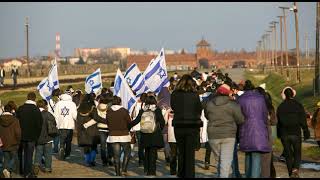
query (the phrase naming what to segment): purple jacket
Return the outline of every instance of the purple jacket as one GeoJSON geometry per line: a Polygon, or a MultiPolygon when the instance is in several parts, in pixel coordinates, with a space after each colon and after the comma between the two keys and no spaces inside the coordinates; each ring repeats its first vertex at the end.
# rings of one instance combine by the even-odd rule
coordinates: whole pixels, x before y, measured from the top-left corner
{"type": "Polygon", "coordinates": [[[253,151],[262,152],[271,152],[271,148],[268,143],[270,138],[268,132],[267,124],[268,112],[265,101],[264,96],[254,90],[250,90],[252,91],[247,91],[239,97],[238,101],[241,107],[241,109],[245,118],[245,123],[239,126],[240,130],[240,150],[246,152],[255,152],[253,151]]]}

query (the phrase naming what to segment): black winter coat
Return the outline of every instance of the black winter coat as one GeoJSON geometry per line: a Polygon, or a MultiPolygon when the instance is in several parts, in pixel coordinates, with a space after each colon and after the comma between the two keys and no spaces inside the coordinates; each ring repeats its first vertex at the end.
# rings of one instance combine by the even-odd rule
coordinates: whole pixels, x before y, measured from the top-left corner
{"type": "Polygon", "coordinates": [[[200,118],[201,116],[202,108],[202,104],[201,104],[199,95],[197,93],[178,91],[174,91],[171,96],[171,107],[174,113],[174,117],[172,123],[173,127],[178,128],[199,128],[203,126],[203,124],[200,118]]]}
{"type": "Polygon", "coordinates": [[[92,119],[92,118],[89,113],[86,114],[78,113],[76,123],[77,131],[78,137],[77,135],[78,145],[81,147],[94,145],[99,143],[99,139],[98,132],[97,124],[95,124],[91,126],[86,129],[83,125],[92,119]]]}
{"type": "Polygon", "coordinates": [[[48,143],[48,142],[53,140],[53,137],[50,137],[48,134],[48,121],[55,122],[55,117],[49,112],[45,110],[44,110],[41,112],[43,120],[41,134],[40,132],[40,136],[37,142],[37,145],[42,145],[48,143]]]}
{"type": "MultiPolygon", "coordinates": [[[[164,146],[164,142],[163,138],[162,131],[165,125],[165,121],[162,114],[162,111],[157,107],[155,111],[157,127],[156,131],[153,133],[141,133],[141,143],[143,148],[148,148],[152,147],[163,148],[164,146]]],[[[141,110],[140,110],[138,115],[135,120],[131,121],[129,128],[130,129],[141,121],[141,117],[143,112],[145,111],[141,110]]]]}
{"type": "Polygon", "coordinates": [[[39,138],[42,128],[43,119],[41,113],[39,109],[36,105],[32,104],[29,104],[25,103],[25,104],[19,107],[16,114],[17,114],[17,118],[19,119],[21,130],[21,140],[24,141],[29,141],[36,142],[39,138]]]}
{"type": "Polygon", "coordinates": [[[285,99],[279,106],[277,110],[277,117],[278,121],[277,128],[277,136],[280,138],[287,135],[296,135],[300,137],[301,137],[301,129],[303,130],[304,138],[307,139],[310,137],[310,133],[308,129],[306,118],[306,113],[303,106],[299,102],[294,99],[285,99]]]}

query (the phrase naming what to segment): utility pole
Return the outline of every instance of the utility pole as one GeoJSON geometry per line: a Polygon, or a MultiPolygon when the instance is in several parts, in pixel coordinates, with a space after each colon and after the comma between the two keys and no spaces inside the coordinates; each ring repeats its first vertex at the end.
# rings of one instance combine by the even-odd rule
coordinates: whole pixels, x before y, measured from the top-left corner
{"type": "Polygon", "coordinates": [[[320,13],[320,2],[317,2],[316,19],[316,47],[315,64],[315,69],[314,86],[314,96],[319,95],[319,63],[320,65],[319,60],[319,29],[320,13]]]}
{"type": "Polygon", "coordinates": [[[280,71],[281,75],[283,75],[283,53],[282,38],[283,40],[282,35],[282,17],[284,16],[278,16],[280,20],[279,19],[280,23],[280,46],[281,60],[280,58],[281,62],[281,66],[280,71]]]}
{"type": "Polygon", "coordinates": [[[287,9],[291,9],[288,7],[278,7],[281,8],[283,11],[283,17],[284,25],[283,23],[284,27],[284,35],[285,45],[286,61],[286,73],[287,81],[289,81],[289,64],[288,55],[287,42],[287,38],[286,23],[286,17],[285,10],[287,9]]]}
{"type": "Polygon", "coordinates": [[[271,48],[271,43],[270,38],[271,34],[268,34],[272,32],[273,31],[266,31],[267,33],[267,46],[268,52],[267,50],[268,60],[270,60],[270,67],[272,67],[272,62],[271,51],[272,53],[271,48]]]}
{"type": "Polygon", "coordinates": [[[265,33],[262,37],[263,52],[263,54],[264,65],[263,68],[264,66],[263,70],[265,74],[266,72],[266,67],[267,61],[266,46],[266,35],[265,33]]]}
{"type": "Polygon", "coordinates": [[[308,42],[308,33],[305,33],[305,59],[307,60],[305,60],[307,64],[307,66],[311,65],[309,63],[309,57],[308,42]]]}
{"type": "Polygon", "coordinates": [[[26,17],[26,24],[25,22],[26,30],[26,55],[27,63],[28,73],[28,77],[32,76],[31,75],[30,69],[29,56],[29,31],[28,33],[29,29],[29,17],[26,17]]]}
{"type": "MultiPolygon", "coordinates": [[[[270,34],[271,33],[270,37],[271,39],[270,44],[271,42],[270,46],[271,56],[271,67],[274,66],[275,66],[274,61],[274,31],[272,30],[274,30],[273,26],[269,26],[269,28],[271,28],[270,34]]],[[[269,24],[274,24],[272,22],[269,24]]]]}
{"type": "Polygon", "coordinates": [[[295,16],[295,21],[296,37],[296,53],[297,65],[297,69],[296,73],[297,73],[296,79],[298,83],[301,83],[300,65],[300,57],[299,40],[299,35],[298,22],[298,18],[297,14],[298,10],[297,8],[297,4],[298,3],[294,2],[294,5],[293,9],[295,16]]]}

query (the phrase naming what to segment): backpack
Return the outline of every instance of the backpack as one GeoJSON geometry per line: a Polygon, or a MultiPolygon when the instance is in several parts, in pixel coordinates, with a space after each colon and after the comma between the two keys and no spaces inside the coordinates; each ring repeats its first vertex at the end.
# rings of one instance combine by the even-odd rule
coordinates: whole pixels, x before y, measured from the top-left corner
{"type": "Polygon", "coordinates": [[[156,128],[156,117],[155,112],[151,110],[147,110],[142,113],[140,124],[140,131],[143,133],[151,133],[155,132],[156,128]]]}
{"type": "Polygon", "coordinates": [[[59,132],[58,128],[56,126],[56,122],[54,118],[48,118],[47,124],[48,122],[47,127],[48,134],[50,137],[54,137],[58,136],[59,132]]]}

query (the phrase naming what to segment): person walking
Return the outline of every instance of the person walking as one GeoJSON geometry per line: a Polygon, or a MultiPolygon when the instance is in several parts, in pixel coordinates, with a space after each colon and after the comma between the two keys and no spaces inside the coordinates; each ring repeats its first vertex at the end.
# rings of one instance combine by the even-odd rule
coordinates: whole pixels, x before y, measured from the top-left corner
{"type": "Polygon", "coordinates": [[[112,101],[112,105],[107,111],[106,117],[107,123],[109,130],[109,135],[107,141],[107,142],[112,144],[114,157],[114,161],[116,176],[127,175],[127,169],[130,157],[131,150],[130,146],[131,138],[129,130],[129,125],[131,121],[131,118],[128,111],[124,107],[120,105],[121,103],[121,98],[116,96],[114,96],[112,101]],[[120,161],[121,147],[123,148],[124,152],[124,156],[122,164],[122,170],[120,166],[120,161]]]}
{"type": "Polygon", "coordinates": [[[164,117],[165,121],[167,121],[168,127],[168,141],[170,148],[170,175],[177,175],[177,159],[178,153],[176,140],[174,132],[174,128],[172,125],[173,115],[174,117],[173,112],[171,108],[169,109],[168,109],[164,117]]]}
{"type": "MultiPolygon", "coordinates": [[[[103,166],[105,166],[110,165],[108,166],[113,166],[112,157],[113,159],[113,152],[112,145],[109,143],[107,143],[107,139],[109,135],[109,130],[105,120],[105,122],[100,122],[97,124],[100,138],[100,153],[103,166]]],[[[112,104],[113,97],[111,93],[104,93],[106,94],[101,95],[99,99],[99,104],[97,107],[97,111],[99,116],[105,119],[106,116],[107,110],[112,104]]]]}
{"type": "MultiPolygon", "coordinates": [[[[55,106],[60,100],[59,96],[61,95],[61,91],[58,87],[58,89],[54,89],[52,92],[52,94],[51,98],[48,102],[48,112],[50,112],[53,116],[54,114],[54,110],[55,106]]],[[[59,134],[58,132],[57,136],[54,137],[53,142],[53,149],[52,153],[55,154],[57,154],[59,150],[59,142],[60,136],[59,138],[59,134]]]]}
{"type": "Polygon", "coordinates": [[[33,155],[36,143],[39,138],[41,133],[43,120],[42,115],[39,109],[36,105],[36,95],[34,92],[30,92],[27,96],[27,100],[23,105],[18,108],[17,113],[17,117],[19,120],[20,125],[21,129],[21,142],[20,146],[21,146],[19,153],[20,163],[24,162],[22,166],[22,164],[19,166],[23,169],[21,169],[20,173],[23,172],[23,176],[28,178],[31,177],[35,177],[34,173],[32,171],[33,155]],[[23,161],[22,158],[22,153],[23,155],[23,161]]]}
{"type": "Polygon", "coordinates": [[[88,101],[86,100],[87,98],[86,97],[91,96],[87,94],[85,98],[84,101],[81,102],[79,107],[78,110],[76,123],[77,133],[78,143],[79,147],[83,147],[85,158],[85,165],[89,167],[94,166],[95,166],[95,160],[97,152],[97,145],[99,140],[98,137],[98,128],[96,122],[95,124],[88,127],[89,126],[84,126],[84,124],[89,122],[92,118],[90,115],[92,113],[94,105],[92,101],[88,101]]]}
{"type": "Polygon", "coordinates": [[[315,139],[319,147],[320,147],[320,112],[319,114],[320,110],[320,102],[317,103],[317,108],[314,113],[311,120],[311,126],[314,130],[314,133],[315,139]]]}
{"type": "Polygon", "coordinates": [[[56,103],[55,107],[54,108],[54,114],[57,125],[58,130],[59,128],[60,146],[59,153],[59,157],[61,160],[68,159],[70,155],[71,151],[71,144],[73,136],[73,131],[75,128],[75,123],[77,116],[77,109],[76,105],[72,100],[72,99],[71,95],[65,93],[60,96],[60,101],[56,103]]]}
{"type": "Polygon", "coordinates": [[[175,137],[177,142],[178,152],[178,172],[177,176],[183,178],[195,178],[195,151],[199,148],[200,144],[200,128],[203,124],[200,118],[202,110],[202,107],[199,96],[196,90],[196,83],[193,79],[191,75],[185,74],[181,78],[171,96],[171,107],[173,111],[174,115],[172,124],[174,128],[175,137]]]}
{"type": "Polygon", "coordinates": [[[18,69],[16,66],[13,66],[13,68],[11,72],[11,76],[13,80],[13,89],[15,89],[17,85],[17,78],[19,74],[18,69]]]}
{"type": "MultiPolygon", "coordinates": [[[[269,145],[272,150],[273,143],[272,130],[272,126],[276,126],[277,122],[276,113],[275,114],[275,109],[272,103],[272,99],[269,93],[266,92],[262,87],[258,87],[257,89],[261,95],[262,94],[265,98],[265,99],[268,111],[268,119],[267,123],[269,140],[269,145]]],[[[273,162],[273,153],[271,152],[269,153],[263,153],[261,157],[261,177],[264,178],[276,178],[276,173],[275,168],[273,162]]]]}
{"type": "MultiPolygon", "coordinates": [[[[21,138],[21,132],[19,120],[11,113],[12,109],[10,105],[8,105],[8,104],[4,106],[4,112],[0,117],[0,139],[2,143],[2,147],[0,146],[4,158],[2,171],[0,172],[3,173],[8,179],[8,177],[12,177],[12,173],[18,173],[18,150],[21,138]]],[[[0,161],[2,162],[2,158],[0,161]]]]}
{"type": "Polygon", "coordinates": [[[266,105],[264,96],[259,93],[249,79],[244,84],[244,93],[238,99],[238,103],[240,104],[242,112],[245,118],[244,124],[240,125],[239,130],[240,140],[239,138],[240,148],[241,151],[245,152],[245,174],[247,178],[257,178],[261,177],[261,157],[262,153],[268,153],[272,151],[271,147],[269,145],[269,136],[267,124],[268,118],[268,110],[266,105]]]}
{"type": "Polygon", "coordinates": [[[41,133],[39,138],[36,143],[36,148],[34,162],[34,170],[36,175],[38,174],[39,170],[41,170],[46,173],[51,173],[52,171],[52,147],[53,139],[54,135],[50,133],[52,133],[52,127],[57,134],[58,130],[56,127],[56,122],[54,116],[49,112],[48,111],[48,104],[46,100],[38,100],[37,102],[37,106],[40,110],[42,115],[43,120],[41,133]],[[42,167],[42,160],[44,156],[44,167],[42,167]]]}
{"type": "Polygon", "coordinates": [[[243,124],[245,120],[240,107],[236,102],[232,100],[230,96],[231,92],[230,87],[226,84],[222,84],[217,90],[216,96],[211,100],[207,104],[205,110],[205,115],[208,120],[208,127],[207,127],[209,143],[213,150],[217,165],[218,169],[217,177],[228,178],[230,174],[229,173],[231,170],[231,165],[233,158],[233,154],[236,135],[237,129],[237,125],[243,124]]]}
{"type": "Polygon", "coordinates": [[[0,64],[0,87],[3,87],[4,85],[5,71],[2,64],[1,66],[0,64]]]}
{"type": "Polygon", "coordinates": [[[152,96],[148,95],[145,101],[145,102],[144,106],[143,106],[135,120],[130,123],[130,127],[132,127],[141,122],[141,143],[145,151],[145,153],[144,170],[147,176],[156,176],[156,158],[157,150],[164,147],[164,142],[162,134],[162,131],[165,125],[165,121],[163,117],[161,109],[157,106],[157,102],[155,97],[151,95],[152,96]],[[147,124],[147,120],[151,120],[151,118],[154,124],[154,129],[151,129],[150,133],[146,131],[150,130],[144,127],[144,124],[147,124]]]}
{"type": "MultiPolygon", "coordinates": [[[[139,166],[144,166],[144,161],[145,157],[144,153],[144,149],[141,142],[141,134],[140,123],[138,123],[138,124],[132,127],[132,131],[135,132],[138,145],[138,150],[139,166]]],[[[133,114],[132,119],[135,119],[138,115],[143,106],[144,106],[145,100],[147,98],[147,94],[146,93],[142,93],[135,106],[133,114]]]]}
{"type": "Polygon", "coordinates": [[[310,132],[309,132],[306,120],[306,113],[304,109],[303,105],[294,99],[296,92],[293,88],[289,87],[285,87],[282,92],[281,95],[284,101],[278,106],[277,111],[278,124],[277,125],[277,134],[279,138],[280,138],[284,148],[284,153],[286,161],[288,172],[290,178],[299,178],[299,169],[301,161],[301,148],[302,144],[301,129],[303,130],[304,140],[310,138],[310,132]]]}

